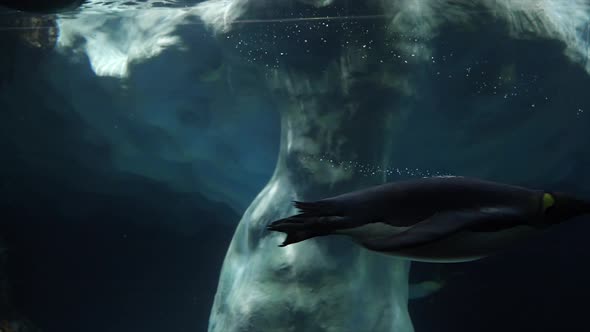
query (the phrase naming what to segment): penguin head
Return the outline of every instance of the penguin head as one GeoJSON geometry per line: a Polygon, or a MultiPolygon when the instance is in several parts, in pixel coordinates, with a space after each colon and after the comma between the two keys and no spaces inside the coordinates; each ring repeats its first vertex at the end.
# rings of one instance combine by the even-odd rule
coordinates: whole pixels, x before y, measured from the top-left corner
{"type": "Polygon", "coordinates": [[[582,215],[590,214],[590,201],[582,200],[574,197],[565,193],[557,192],[552,192],[543,194],[543,211],[544,217],[549,224],[557,224],[582,215]]]}

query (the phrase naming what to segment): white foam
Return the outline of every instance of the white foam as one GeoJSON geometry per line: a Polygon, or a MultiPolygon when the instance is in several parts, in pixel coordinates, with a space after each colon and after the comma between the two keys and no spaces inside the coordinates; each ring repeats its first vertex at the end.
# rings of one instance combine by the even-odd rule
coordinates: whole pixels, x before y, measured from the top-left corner
{"type": "Polygon", "coordinates": [[[172,8],[148,7],[144,8],[112,7],[101,6],[102,1],[93,0],[76,15],[61,15],[58,20],[59,34],[57,45],[62,52],[73,51],[77,53],[83,52],[87,55],[93,70],[97,76],[126,77],[129,73],[129,64],[139,62],[156,56],[168,47],[180,45],[180,38],[174,34],[177,27],[185,21],[187,17],[196,15],[194,8],[172,8]]]}
{"type": "Polygon", "coordinates": [[[451,0],[446,1],[436,0],[374,0],[380,2],[385,12],[393,17],[391,27],[393,31],[405,33],[412,33],[418,36],[431,37],[437,34],[439,26],[445,22],[462,23],[469,22],[477,24],[471,20],[478,19],[478,11],[484,11],[503,20],[514,38],[528,38],[532,37],[549,38],[562,41],[566,46],[565,54],[573,60],[586,66],[586,70],[590,72],[589,56],[588,52],[590,19],[590,1],[586,0],[451,0]]]}
{"type": "MultiPolygon", "coordinates": [[[[89,0],[77,15],[60,15],[58,22],[60,33],[58,44],[59,49],[86,53],[94,71],[99,76],[126,77],[129,73],[129,64],[154,57],[168,47],[180,45],[180,38],[174,35],[175,29],[189,17],[197,16],[215,32],[228,32],[234,23],[252,7],[277,6],[277,2],[262,0],[208,0],[192,6],[181,6],[181,1],[164,0],[132,1],[123,2],[98,0],[89,0]],[[154,7],[155,4],[164,4],[172,7],[154,7]]],[[[586,70],[590,73],[590,62],[588,51],[590,20],[590,2],[586,0],[457,0],[451,1],[429,0],[372,0],[381,3],[384,13],[393,17],[391,26],[398,32],[410,32],[416,35],[433,35],[438,33],[437,29],[442,23],[450,21],[459,22],[468,21],[474,17],[472,10],[486,10],[504,20],[515,38],[534,36],[556,39],[566,44],[565,54],[573,60],[586,66],[586,70]]],[[[319,7],[329,5],[330,0],[298,0],[319,7]]]]}

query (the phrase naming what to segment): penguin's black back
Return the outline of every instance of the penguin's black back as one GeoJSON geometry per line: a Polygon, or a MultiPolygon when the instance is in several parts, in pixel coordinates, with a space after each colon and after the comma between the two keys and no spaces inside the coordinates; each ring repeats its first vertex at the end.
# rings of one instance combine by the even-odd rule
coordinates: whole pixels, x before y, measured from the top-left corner
{"type": "Polygon", "coordinates": [[[543,191],[536,190],[472,178],[460,177],[431,177],[425,178],[389,183],[333,197],[319,201],[332,215],[361,216],[381,220],[393,219],[411,224],[429,217],[434,213],[452,210],[476,209],[490,207],[508,207],[518,209],[524,213],[533,215],[539,212],[543,191]]]}

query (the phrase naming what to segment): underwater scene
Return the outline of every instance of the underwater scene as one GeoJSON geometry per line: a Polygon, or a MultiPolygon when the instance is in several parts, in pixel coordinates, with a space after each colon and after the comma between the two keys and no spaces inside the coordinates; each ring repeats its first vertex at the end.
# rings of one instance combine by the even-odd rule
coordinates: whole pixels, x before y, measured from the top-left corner
{"type": "Polygon", "coordinates": [[[590,0],[0,0],[0,332],[457,332],[588,331],[590,202],[590,133],[590,0]]]}

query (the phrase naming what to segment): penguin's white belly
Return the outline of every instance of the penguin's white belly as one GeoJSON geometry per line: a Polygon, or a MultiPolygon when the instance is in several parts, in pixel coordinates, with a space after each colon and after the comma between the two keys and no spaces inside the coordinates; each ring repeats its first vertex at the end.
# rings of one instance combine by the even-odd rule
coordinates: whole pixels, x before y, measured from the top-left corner
{"type": "MultiPolygon", "coordinates": [[[[512,244],[525,239],[538,232],[535,228],[523,225],[499,231],[489,232],[482,232],[462,231],[436,241],[423,245],[397,251],[387,252],[379,252],[384,254],[412,260],[416,261],[445,263],[470,261],[479,259],[508,247],[512,244]]],[[[408,229],[408,227],[397,227],[382,223],[372,223],[360,227],[337,231],[336,234],[350,235],[354,241],[360,243],[391,236],[408,229]]]]}
{"type": "Polygon", "coordinates": [[[398,256],[416,261],[448,263],[455,262],[465,262],[479,259],[502,250],[519,241],[526,239],[537,232],[534,228],[527,226],[519,226],[514,228],[493,232],[478,232],[464,231],[440,240],[421,246],[395,252],[390,252],[384,253],[390,255],[398,256]]]}

